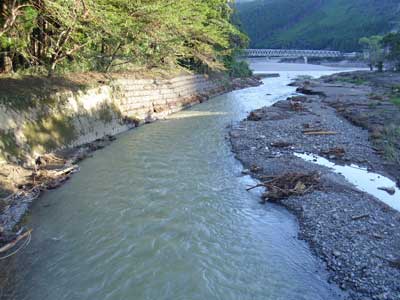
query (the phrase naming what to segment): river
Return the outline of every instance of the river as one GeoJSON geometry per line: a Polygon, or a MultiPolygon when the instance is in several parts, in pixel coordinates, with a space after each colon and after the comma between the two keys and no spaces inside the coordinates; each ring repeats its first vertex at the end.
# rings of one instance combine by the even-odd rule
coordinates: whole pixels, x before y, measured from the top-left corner
{"type": "Polygon", "coordinates": [[[275,102],[292,94],[295,89],[286,85],[298,75],[320,76],[335,73],[337,69],[305,65],[259,63],[253,65],[256,71],[280,72],[281,77],[265,79],[263,86],[236,91],[216,97],[207,102],[171,116],[165,120],[141,127],[119,136],[118,140],[82,163],[80,172],[58,190],[48,192],[34,205],[25,225],[34,229],[32,241],[28,248],[0,266],[9,271],[7,287],[1,290],[2,299],[25,300],[73,300],[210,299],[253,299],[318,300],[341,299],[342,294],[336,287],[327,283],[327,276],[320,261],[313,256],[305,243],[297,239],[298,226],[294,217],[282,207],[273,204],[261,205],[257,193],[247,193],[245,188],[255,182],[241,174],[242,166],[232,155],[227,137],[227,127],[246,117],[249,111],[275,102]]]}

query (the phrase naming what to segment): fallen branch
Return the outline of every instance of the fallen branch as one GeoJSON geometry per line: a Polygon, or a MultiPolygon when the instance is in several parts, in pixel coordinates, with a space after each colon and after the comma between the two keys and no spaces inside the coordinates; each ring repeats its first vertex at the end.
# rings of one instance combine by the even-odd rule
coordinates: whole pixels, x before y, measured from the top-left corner
{"type": "Polygon", "coordinates": [[[29,230],[23,234],[19,235],[14,241],[9,243],[1,248],[0,249],[0,253],[3,253],[9,250],[14,247],[17,243],[27,237],[32,233],[32,229],[29,230]]]}
{"type": "Polygon", "coordinates": [[[249,188],[245,189],[248,191],[261,187],[265,187],[264,183],[259,183],[261,184],[258,184],[249,188]]]}
{"type": "Polygon", "coordinates": [[[57,177],[65,176],[66,175],[70,174],[78,169],[78,167],[77,166],[73,166],[59,171],[57,171],[50,175],[57,177]]]}
{"type": "Polygon", "coordinates": [[[353,221],[362,219],[367,218],[368,218],[371,216],[368,214],[362,214],[364,215],[354,216],[352,218],[353,221]]]}
{"type": "Polygon", "coordinates": [[[260,176],[260,178],[265,179],[273,179],[277,177],[278,176],[264,175],[262,176],[260,176]]]}
{"type": "Polygon", "coordinates": [[[330,131],[303,131],[303,134],[308,135],[336,135],[337,133],[338,132],[330,131]]]}

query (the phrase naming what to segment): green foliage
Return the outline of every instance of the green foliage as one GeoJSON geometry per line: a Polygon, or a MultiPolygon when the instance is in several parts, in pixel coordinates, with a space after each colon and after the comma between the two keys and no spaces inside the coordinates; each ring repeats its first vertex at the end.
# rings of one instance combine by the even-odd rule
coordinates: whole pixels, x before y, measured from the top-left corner
{"type": "Polygon", "coordinates": [[[338,77],[337,80],[339,82],[343,82],[352,84],[357,85],[362,85],[366,83],[367,81],[365,79],[355,76],[351,77],[338,77]]]}
{"type": "Polygon", "coordinates": [[[383,64],[385,56],[384,51],[382,47],[382,43],[383,37],[381,36],[376,35],[368,38],[366,37],[361,38],[359,42],[362,46],[368,57],[369,64],[371,68],[371,70],[375,67],[377,67],[379,71],[383,71],[383,64]]]}
{"type": "MultiPolygon", "coordinates": [[[[57,90],[48,90],[42,89],[42,90],[26,88],[22,85],[22,91],[13,91],[13,93],[0,93],[0,104],[7,108],[11,109],[17,112],[21,112],[26,111],[32,109],[36,109],[45,106],[52,106],[56,104],[61,104],[67,99],[62,99],[56,95],[52,94],[57,90]]],[[[82,89],[84,88],[82,85],[82,89]]]]}
{"type": "Polygon", "coordinates": [[[233,57],[238,48],[246,46],[247,38],[231,23],[232,10],[228,0],[204,0],[200,1],[184,0],[175,1],[167,0],[21,0],[5,0],[8,4],[2,7],[0,13],[0,27],[10,23],[6,31],[0,33],[0,51],[6,52],[7,59],[12,59],[13,69],[46,70],[50,75],[60,71],[68,72],[97,70],[104,71],[146,68],[162,68],[171,69],[179,66],[198,71],[224,70],[226,58],[233,57]],[[11,7],[17,3],[21,6],[15,20],[11,23],[11,7]]]}
{"type": "Polygon", "coordinates": [[[329,49],[350,52],[360,50],[359,39],[364,36],[368,36],[386,33],[392,29],[394,22],[400,21],[399,4],[397,0],[290,0],[256,0],[236,3],[239,18],[243,29],[251,37],[251,47],[258,48],[292,48],[315,49],[329,49]]]}
{"type": "Polygon", "coordinates": [[[394,62],[397,71],[400,71],[400,33],[390,33],[383,38],[382,42],[383,46],[388,48],[389,53],[388,54],[388,59],[394,62]]]}
{"type": "Polygon", "coordinates": [[[384,134],[384,138],[385,142],[383,146],[384,151],[384,155],[387,160],[392,161],[398,163],[400,163],[400,157],[398,149],[400,137],[400,127],[393,124],[386,127],[385,126],[384,134]]]}
{"type": "Polygon", "coordinates": [[[400,95],[399,97],[395,97],[391,98],[391,102],[396,105],[400,107],[400,95]]]}
{"type": "Polygon", "coordinates": [[[249,77],[253,74],[247,62],[245,61],[240,61],[233,58],[227,58],[225,61],[225,65],[228,70],[230,77],[237,78],[242,78],[249,77]]]}

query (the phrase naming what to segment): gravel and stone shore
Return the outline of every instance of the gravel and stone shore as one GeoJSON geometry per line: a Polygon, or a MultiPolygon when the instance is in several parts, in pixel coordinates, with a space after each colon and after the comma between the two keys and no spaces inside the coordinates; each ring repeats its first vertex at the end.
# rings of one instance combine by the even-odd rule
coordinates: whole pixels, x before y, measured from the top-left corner
{"type": "Polygon", "coordinates": [[[398,181],[400,168],[396,161],[390,160],[385,156],[385,128],[395,125],[400,115],[400,110],[389,101],[390,96],[388,92],[397,81],[392,75],[387,86],[375,79],[376,84],[372,84],[365,79],[356,81],[353,76],[369,76],[371,80],[376,77],[365,73],[349,73],[342,75],[336,75],[316,80],[300,80],[295,83],[299,91],[306,94],[278,102],[272,106],[252,112],[248,118],[232,128],[230,134],[233,151],[251,175],[261,180],[271,176],[279,176],[295,172],[301,173],[320,172],[320,183],[312,192],[283,199],[279,202],[297,216],[300,224],[299,238],[306,240],[316,255],[323,259],[331,275],[330,280],[337,283],[343,289],[349,291],[349,299],[400,299],[400,213],[369,194],[359,191],[342,176],[325,167],[307,162],[293,154],[298,153],[311,153],[321,155],[340,164],[349,164],[353,163],[398,181]],[[304,134],[313,130],[334,133],[332,134],[304,134]],[[356,120],[363,120],[362,125],[356,120]]]}

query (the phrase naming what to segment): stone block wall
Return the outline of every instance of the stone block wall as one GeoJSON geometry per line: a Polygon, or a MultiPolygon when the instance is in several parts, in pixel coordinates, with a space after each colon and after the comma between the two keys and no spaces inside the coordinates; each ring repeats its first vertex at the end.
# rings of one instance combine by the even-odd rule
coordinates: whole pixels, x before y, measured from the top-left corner
{"type": "Polygon", "coordinates": [[[141,79],[121,78],[113,80],[110,84],[76,92],[69,91],[54,94],[43,100],[28,107],[13,106],[12,103],[0,105],[0,162],[26,163],[31,164],[37,156],[60,149],[79,146],[94,141],[107,135],[115,135],[146,122],[150,122],[205,100],[210,96],[223,92],[229,88],[220,80],[211,80],[204,76],[198,75],[187,75],[169,79],[141,79]]]}
{"type": "Polygon", "coordinates": [[[119,103],[119,107],[123,115],[138,119],[142,121],[150,120],[163,117],[174,112],[178,111],[187,106],[202,101],[202,98],[224,91],[224,87],[219,83],[209,80],[203,76],[198,75],[196,76],[183,76],[174,78],[170,80],[136,80],[122,79],[117,81],[116,84],[123,96],[119,103]]]}

